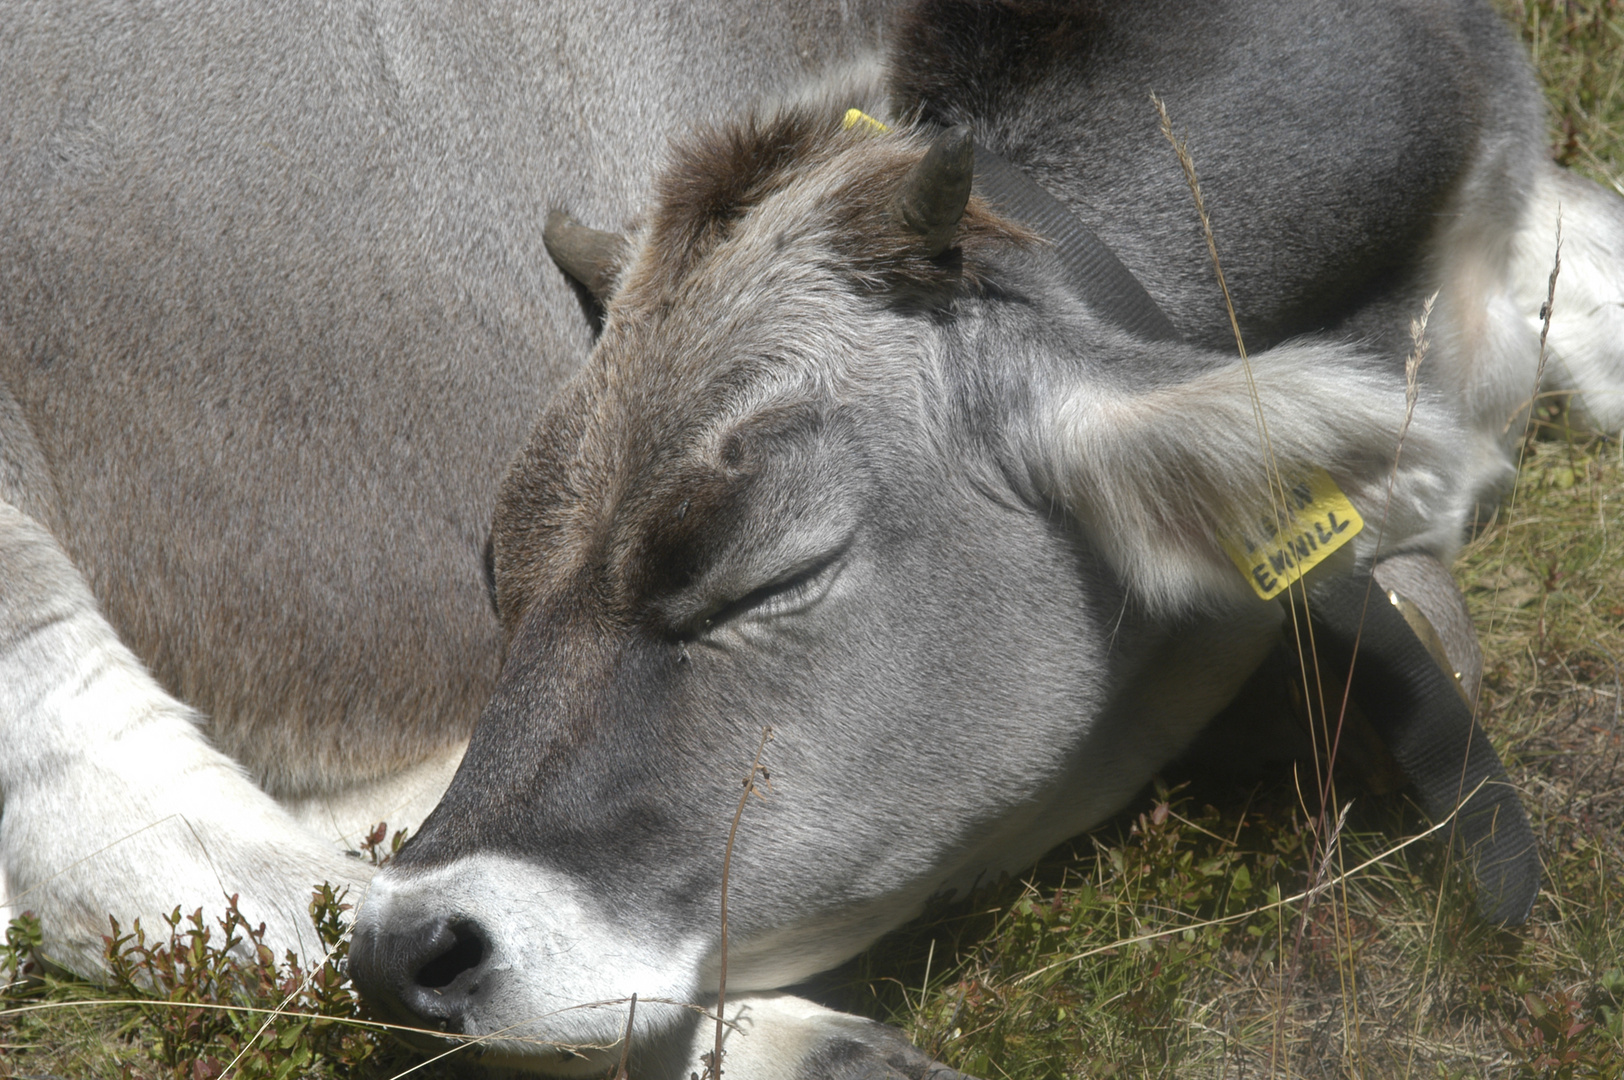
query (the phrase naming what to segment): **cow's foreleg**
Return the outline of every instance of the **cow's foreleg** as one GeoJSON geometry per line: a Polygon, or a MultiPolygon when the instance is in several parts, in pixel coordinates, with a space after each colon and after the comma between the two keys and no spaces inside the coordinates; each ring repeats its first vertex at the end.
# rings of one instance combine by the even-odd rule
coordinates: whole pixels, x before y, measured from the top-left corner
{"type": "Polygon", "coordinates": [[[311,887],[323,881],[359,887],[370,871],[309,834],[202,735],[193,712],[164,692],[104,620],[82,576],[45,527],[11,503],[0,500],[0,805],[0,855],[11,909],[40,915],[49,959],[83,973],[99,970],[110,913],[126,926],[139,917],[150,936],[173,907],[219,913],[228,895],[239,894],[242,914],[267,926],[266,944],[310,954],[318,946],[308,915],[311,887]]]}
{"type": "Polygon", "coordinates": [[[1428,333],[1437,346],[1427,363],[1443,366],[1432,376],[1461,401],[1475,431],[1471,485],[1491,492],[1511,483],[1507,455],[1523,435],[1530,408],[1541,394],[1569,394],[1575,425],[1610,434],[1624,429],[1624,197],[1547,161],[1540,161],[1513,185],[1502,181],[1497,191],[1516,191],[1517,206],[1470,189],[1438,247],[1441,293],[1428,333]],[[1541,370],[1541,334],[1547,334],[1541,370]]]}
{"type": "MultiPolygon", "coordinates": [[[[974,1080],[937,1062],[910,1044],[898,1029],[853,1015],[837,1012],[787,993],[750,994],[729,1001],[726,1012],[731,1025],[723,1033],[722,1075],[742,1080],[974,1080]]],[[[715,1051],[715,1026],[711,1021],[697,1025],[688,1059],[680,1068],[655,1068],[632,1075],[670,1076],[675,1080],[706,1072],[708,1056],[715,1051]]]]}

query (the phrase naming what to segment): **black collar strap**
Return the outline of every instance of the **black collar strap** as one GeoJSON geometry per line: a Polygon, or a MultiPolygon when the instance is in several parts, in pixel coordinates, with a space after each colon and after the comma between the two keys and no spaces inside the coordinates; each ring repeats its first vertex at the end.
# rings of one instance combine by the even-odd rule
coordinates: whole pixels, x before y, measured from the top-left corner
{"type": "Polygon", "coordinates": [[[1541,864],[1529,819],[1494,749],[1452,675],[1443,670],[1368,570],[1311,584],[1309,612],[1301,611],[1301,590],[1291,591],[1300,613],[1312,617],[1314,647],[1332,670],[1352,670],[1352,694],[1419,797],[1423,810],[1437,821],[1456,813],[1451,832],[1457,847],[1469,856],[1476,880],[1478,910],[1487,921],[1502,926],[1518,926],[1527,919],[1540,888],[1541,864]]]}
{"type": "Polygon", "coordinates": [[[1145,339],[1164,341],[1177,340],[1180,336],[1167,316],[1111,249],[1050,193],[1027,176],[1025,172],[978,143],[974,145],[974,191],[997,210],[1052,241],[1073,292],[1100,316],[1145,339]]]}
{"type": "MultiPolygon", "coordinates": [[[[1515,927],[1527,919],[1540,886],[1540,859],[1527,815],[1497,755],[1453,678],[1439,666],[1413,630],[1365,570],[1310,586],[1315,641],[1344,669],[1355,659],[1352,690],[1429,814],[1438,820],[1455,812],[1454,841],[1470,858],[1478,886],[1478,911],[1492,924],[1515,927]]],[[[1099,315],[1144,339],[1178,341],[1180,335],[1140,282],[1100,238],[1022,170],[975,143],[973,190],[998,210],[1053,242],[1073,292],[1099,315]]],[[[1300,589],[1290,595],[1301,605],[1300,589]]]]}

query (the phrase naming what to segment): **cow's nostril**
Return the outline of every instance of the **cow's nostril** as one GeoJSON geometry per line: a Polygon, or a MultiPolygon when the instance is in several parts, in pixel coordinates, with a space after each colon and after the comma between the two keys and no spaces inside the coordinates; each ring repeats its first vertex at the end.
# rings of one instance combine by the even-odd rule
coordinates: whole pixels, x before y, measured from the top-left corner
{"type": "Polygon", "coordinates": [[[430,959],[419,968],[414,981],[420,986],[436,990],[448,986],[463,972],[476,968],[485,959],[486,947],[483,938],[470,923],[454,923],[449,928],[452,940],[444,950],[430,959]]]}
{"type": "Polygon", "coordinates": [[[384,1016],[415,1026],[425,1025],[460,1028],[481,994],[488,989],[488,967],[495,953],[489,935],[472,919],[438,917],[415,923],[408,921],[388,927],[367,922],[365,912],[351,945],[350,973],[361,995],[384,1016]]]}

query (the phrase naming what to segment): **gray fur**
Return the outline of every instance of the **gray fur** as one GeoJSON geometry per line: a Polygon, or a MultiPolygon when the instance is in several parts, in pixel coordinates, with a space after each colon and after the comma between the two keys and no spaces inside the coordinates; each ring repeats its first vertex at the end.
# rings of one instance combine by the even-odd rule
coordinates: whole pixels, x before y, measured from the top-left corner
{"type": "MultiPolygon", "coordinates": [[[[1489,307],[1467,266],[1526,280],[1552,191],[1571,191],[1541,162],[1538,95],[1515,46],[1476,0],[1304,3],[1289,17],[1265,2],[1078,4],[1077,44],[1024,67],[984,65],[1013,39],[995,17],[957,55],[949,2],[919,3],[888,81],[868,62],[883,4],[832,4],[426,6],[0,4],[0,485],[82,576],[116,633],[268,791],[290,797],[393,774],[473,738],[441,807],[370,893],[353,954],[357,980],[378,1003],[481,1033],[579,1041],[586,1057],[542,1056],[520,1041],[490,1044],[542,1069],[603,1067],[620,1018],[571,1006],[651,986],[676,999],[703,1001],[717,980],[715,897],[729,817],[762,726],[772,724],[770,796],[749,809],[732,865],[730,989],[780,988],[856,952],[937,893],[1019,865],[1113,811],[1228,701],[1273,645],[1280,611],[1249,596],[1212,535],[1257,513],[1259,453],[1198,226],[1146,94],[1160,92],[1195,153],[1285,464],[1326,466],[1375,523],[1354,553],[1450,555],[1473,495],[1503,470],[1499,419],[1523,370],[1472,344],[1489,307]],[[959,122],[1047,186],[1122,254],[1188,339],[1155,347],[1118,332],[1063,289],[1052,255],[972,197],[947,252],[894,228],[891,198],[930,141],[917,116],[959,122]],[[595,352],[579,295],[545,253],[548,211],[633,237],[595,352]],[[1440,339],[1408,420],[1401,369],[1416,301],[1440,285],[1440,339]],[[432,947],[478,937],[479,957],[442,988],[415,984],[432,947]],[[901,129],[884,140],[834,132],[852,104],[901,129]],[[921,83],[903,62],[917,54],[953,77],[921,83]]],[[[764,1076],[879,1066],[821,1019],[764,1076]]],[[[1613,374],[1621,358],[1577,333],[1567,371],[1613,374]]],[[[1580,203],[1605,237],[1624,236],[1617,199],[1586,187],[1580,203]]],[[[1617,269],[1611,238],[1588,255],[1592,284],[1617,269]]],[[[986,3],[976,12],[1054,16],[1054,5],[986,3]]],[[[7,806],[7,829],[38,825],[7,806]]]]}
{"type": "Polygon", "coordinates": [[[900,29],[917,51],[892,63],[897,108],[942,123],[969,123],[980,142],[1028,170],[1113,248],[1191,341],[1230,352],[1234,341],[1182,171],[1161,135],[1149,95],[1158,94],[1195,160],[1247,345],[1257,351],[1295,334],[1348,327],[1402,349],[1409,316],[1393,313],[1391,293],[1416,286],[1405,273],[1474,155],[1484,159],[1472,173],[1503,204],[1517,200],[1518,179],[1543,158],[1543,105],[1518,46],[1489,5],[1337,0],[1287,8],[1245,0],[992,4],[967,0],[926,5],[900,29]],[[1043,28],[1063,19],[1068,30],[1049,39],[1043,28]],[[955,15],[964,29],[941,25],[955,15]]]}
{"type": "MultiPolygon", "coordinates": [[[[961,5],[917,4],[907,44],[952,59],[951,11],[969,12],[970,74],[911,89],[908,54],[894,59],[888,136],[838,131],[844,106],[885,109],[879,88],[854,79],[684,141],[661,176],[591,359],[549,404],[503,484],[492,534],[499,612],[508,634],[508,661],[456,778],[422,833],[379,880],[352,953],[359,982],[378,1004],[486,1033],[565,1031],[535,1022],[567,987],[619,977],[575,943],[615,941],[614,962],[708,991],[717,979],[715,892],[739,778],[767,724],[773,794],[749,808],[731,861],[729,988],[761,991],[791,983],[856,952],[931,896],[1016,866],[1117,808],[1222,707],[1275,644],[1281,609],[1252,596],[1215,537],[1264,511],[1265,454],[1194,212],[1146,94],[1157,88],[1190,138],[1243,315],[1274,457],[1288,477],[1327,468],[1368,522],[1342,563],[1412,552],[1449,559],[1477,491],[1499,472],[1499,402],[1465,392],[1532,379],[1535,355],[1477,346],[1453,329],[1439,336],[1410,395],[1403,374],[1411,319],[1434,289],[1447,328],[1492,318],[1499,278],[1526,279],[1528,260],[1508,254],[1549,178],[1532,75],[1484,4],[1302,4],[961,5]],[[1069,294],[1055,256],[972,199],[951,251],[891,227],[886,209],[932,141],[924,119],[966,124],[1069,201],[1140,272],[1189,340],[1172,344],[1134,340],[1069,294]],[[976,69],[1008,29],[999,18],[1063,8],[1090,16],[1051,63],[976,69]],[[455,925],[478,928],[482,955],[430,995],[413,980],[455,925]],[[563,898],[544,918],[517,902],[535,893],[563,898]],[[1477,250],[1501,252],[1481,276],[1477,250]]],[[[1624,212],[1598,195],[1596,222],[1624,212]]]]}
{"type": "Polygon", "coordinates": [[[213,738],[275,792],[293,795],[391,771],[462,739],[493,684],[503,647],[480,574],[497,481],[547,393],[583,359],[591,340],[574,295],[541,243],[547,209],[564,206],[588,224],[622,227],[638,210],[668,133],[720,119],[761,94],[781,92],[876,40],[878,4],[779,4],[767,20],[754,5],[520,4],[500,13],[459,3],[63,4],[11,1],[0,13],[0,383],[19,404],[59,492],[54,526],[118,630],[168,689],[208,714],[213,738]]]}

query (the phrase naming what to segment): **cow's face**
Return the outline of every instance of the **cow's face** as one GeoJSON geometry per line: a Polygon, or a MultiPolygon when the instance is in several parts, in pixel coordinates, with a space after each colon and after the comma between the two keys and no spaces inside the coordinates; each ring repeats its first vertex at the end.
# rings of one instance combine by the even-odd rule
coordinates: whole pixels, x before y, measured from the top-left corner
{"type": "Polygon", "coordinates": [[[498,606],[509,637],[504,674],[447,796],[368,903],[424,938],[404,1004],[480,1035],[505,1028],[576,1044],[614,1043],[624,1010],[559,1009],[629,996],[695,1001],[717,982],[720,886],[729,829],[764,729],[772,734],[761,761],[770,778],[742,812],[729,871],[729,987],[780,987],[833,965],[909,915],[930,894],[987,870],[1017,866],[1072,830],[1088,808],[1044,804],[1105,692],[1102,657],[1123,596],[1082,543],[1016,497],[942,365],[940,308],[899,309],[857,289],[831,252],[825,211],[792,184],[678,268],[656,234],[630,269],[590,363],[550,405],[503,487],[493,537],[498,606]]]}
{"type": "MultiPolygon", "coordinates": [[[[1044,848],[1115,809],[1229,695],[1266,648],[1274,609],[1230,600],[1219,623],[1152,617],[1155,575],[1128,589],[1133,560],[1075,527],[1076,503],[1101,498],[1102,478],[1077,499],[1052,493],[1079,480],[1031,446],[1099,436],[1087,423],[1040,407],[1056,349],[1030,322],[1051,300],[976,286],[977,261],[1023,260],[1031,239],[971,202],[945,251],[896,223],[897,191],[925,151],[922,139],[868,140],[795,116],[692,148],[665,182],[660,206],[633,250],[592,360],[548,408],[502,490],[493,534],[497,599],[509,642],[503,677],[444,801],[372,890],[357,937],[358,975],[373,996],[559,1069],[600,1069],[625,1013],[593,1002],[700,1001],[716,987],[724,855],[741,790],[766,729],[764,796],[745,805],[728,869],[729,988],[779,988],[841,961],[914,912],[934,892],[1031,861],[1044,848]],[[502,1040],[502,1033],[574,1044],[581,1058],[502,1040]]],[[[1213,505],[1196,494],[1170,519],[1153,499],[1098,510],[1171,553],[1210,568],[1213,505]]],[[[1189,394],[1210,404],[1216,375],[1184,359],[1180,387],[1146,390],[1149,416],[1189,394]]],[[[1155,487],[1200,488],[1202,462],[1193,459],[1155,487]]],[[[1088,403],[1119,424],[1109,377],[1088,403]]],[[[675,1026],[686,1013],[640,1006],[639,1021],[675,1026]]],[[[1154,460],[1160,446],[1143,439],[1125,452],[1154,460]]]]}

